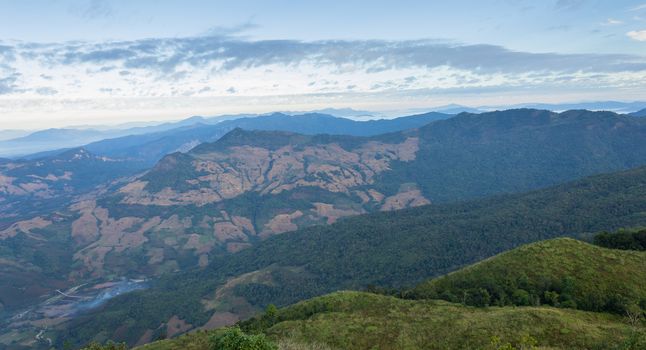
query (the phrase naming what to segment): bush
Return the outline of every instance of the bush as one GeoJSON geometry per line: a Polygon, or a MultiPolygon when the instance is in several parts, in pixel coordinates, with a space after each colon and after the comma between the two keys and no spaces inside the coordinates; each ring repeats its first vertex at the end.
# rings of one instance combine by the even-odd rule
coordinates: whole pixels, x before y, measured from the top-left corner
{"type": "Polygon", "coordinates": [[[109,342],[104,345],[94,342],[93,342],[81,349],[84,350],[126,350],[127,348],[125,344],[123,343],[119,343],[109,342]]]}
{"type": "Polygon", "coordinates": [[[211,350],[278,350],[277,346],[268,339],[263,334],[253,335],[246,335],[243,331],[236,327],[228,330],[222,334],[213,336],[210,340],[211,350]]]}

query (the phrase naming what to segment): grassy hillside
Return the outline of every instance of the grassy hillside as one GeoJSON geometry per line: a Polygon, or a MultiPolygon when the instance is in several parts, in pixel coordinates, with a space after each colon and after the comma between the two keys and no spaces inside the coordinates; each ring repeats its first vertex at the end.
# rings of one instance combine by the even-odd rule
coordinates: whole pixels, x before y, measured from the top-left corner
{"type": "Polygon", "coordinates": [[[534,305],[545,304],[594,311],[610,312],[624,315],[633,308],[646,308],[646,252],[607,249],[572,239],[562,238],[531,244],[506,252],[442,277],[425,282],[413,289],[409,296],[417,298],[442,299],[479,306],[494,305],[534,305]]]}
{"type": "MultiPolygon", "coordinates": [[[[624,344],[635,338],[634,330],[619,317],[611,315],[545,307],[497,308],[475,308],[439,301],[413,301],[360,292],[339,292],[301,302],[278,311],[270,316],[242,323],[242,329],[254,332],[263,332],[283,349],[497,349],[508,343],[518,349],[551,349],[631,349],[624,344]]],[[[154,343],[144,346],[140,350],[208,349],[209,338],[213,333],[201,333],[183,336],[173,340],[154,343]]]]}
{"type": "Polygon", "coordinates": [[[204,324],[214,315],[232,315],[244,318],[271,303],[281,306],[341,289],[362,289],[372,284],[385,287],[412,286],[428,278],[441,275],[526,243],[562,236],[575,236],[585,233],[646,224],[646,167],[629,171],[593,177],[539,191],[448,205],[427,206],[400,211],[373,214],[345,219],[333,225],[312,227],[269,239],[252,248],[224,258],[216,259],[205,269],[166,277],[154,282],[151,289],[122,296],[111,301],[99,312],[78,319],[63,332],[58,339],[88,340],[93,338],[123,340],[135,343],[146,330],[154,330],[175,316],[196,327],[204,324]],[[119,332],[114,332],[124,324],[130,325],[119,332]]]}

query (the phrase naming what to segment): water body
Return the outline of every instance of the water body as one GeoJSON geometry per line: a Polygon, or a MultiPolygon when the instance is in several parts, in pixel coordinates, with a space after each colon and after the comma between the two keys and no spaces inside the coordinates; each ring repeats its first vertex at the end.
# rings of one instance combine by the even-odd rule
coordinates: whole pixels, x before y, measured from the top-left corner
{"type": "Polygon", "coordinates": [[[145,280],[121,280],[123,281],[116,282],[112,285],[102,289],[90,299],[80,299],[75,305],[76,312],[88,311],[98,307],[110,300],[120,295],[138,290],[146,289],[149,286],[145,280]]]}

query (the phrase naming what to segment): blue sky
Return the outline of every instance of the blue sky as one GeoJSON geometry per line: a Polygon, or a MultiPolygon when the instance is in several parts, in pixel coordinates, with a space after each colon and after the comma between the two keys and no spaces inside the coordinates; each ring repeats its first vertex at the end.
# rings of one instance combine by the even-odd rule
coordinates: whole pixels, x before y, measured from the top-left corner
{"type": "Polygon", "coordinates": [[[343,107],[382,111],[392,111],[454,103],[476,106],[539,102],[572,102],[596,100],[646,100],[646,0],[630,1],[559,0],[409,1],[210,1],[0,0],[0,128],[55,126],[83,123],[114,123],[133,120],[177,119],[196,114],[204,115],[343,107]]]}

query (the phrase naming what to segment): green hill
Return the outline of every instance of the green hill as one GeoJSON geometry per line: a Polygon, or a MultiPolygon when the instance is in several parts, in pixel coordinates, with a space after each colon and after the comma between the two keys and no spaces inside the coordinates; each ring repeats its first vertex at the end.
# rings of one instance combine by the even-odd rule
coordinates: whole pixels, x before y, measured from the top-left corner
{"type": "MultiPolygon", "coordinates": [[[[242,330],[264,333],[282,349],[517,349],[631,349],[625,345],[640,335],[620,318],[612,315],[546,307],[504,307],[476,308],[440,301],[412,301],[374,294],[357,292],[338,292],[302,302],[279,310],[271,315],[241,323],[242,330]],[[502,348],[508,343],[515,348],[502,348]],[[496,347],[494,337],[499,339],[496,347]]],[[[140,350],[209,349],[209,337],[222,331],[204,332],[182,336],[177,339],[158,342],[144,346],[140,350]]],[[[639,349],[643,342],[631,348],[639,349]]]]}
{"type": "Polygon", "coordinates": [[[545,304],[594,311],[610,312],[624,315],[633,308],[646,308],[646,252],[607,249],[572,239],[561,238],[531,244],[503,253],[450,274],[421,284],[411,291],[410,298],[442,299],[479,306],[492,305],[536,305],[545,304]]]}
{"type": "Polygon", "coordinates": [[[397,288],[416,285],[426,279],[441,275],[524,244],[561,236],[579,236],[585,233],[646,224],[646,167],[629,171],[598,176],[534,192],[447,205],[427,206],[400,211],[380,213],[344,219],[332,225],[311,227],[271,238],[254,247],[230,256],[214,260],[206,269],[168,276],[154,282],[149,290],[131,293],[114,299],[98,312],[80,318],[67,325],[58,338],[80,341],[110,339],[135,343],[146,331],[159,335],[160,324],[167,324],[172,319],[180,319],[193,327],[204,325],[210,320],[243,319],[272,303],[281,306],[342,289],[363,289],[370,285],[397,288]]]}
{"type": "MultiPolygon", "coordinates": [[[[603,248],[569,238],[559,238],[526,245],[498,255],[453,273],[422,283],[411,292],[423,300],[405,300],[393,297],[359,292],[338,292],[311,299],[277,310],[268,309],[265,314],[237,324],[249,334],[265,334],[283,349],[498,349],[507,344],[519,349],[643,349],[646,345],[646,333],[640,322],[633,322],[625,315],[630,309],[617,310],[612,308],[636,305],[646,299],[646,253],[603,248]],[[470,303],[473,291],[487,291],[492,297],[491,302],[476,307],[436,300],[451,295],[465,295],[463,302],[470,303]],[[538,305],[513,306],[518,295],[538,305]],[[573,310],[567,307],[578,306],[582,308],[613,312],[621,315],[573,310]],[[544,300],[544,294],[553,293],[554,300],[544,300]]],[[[184,335],[174,340],[158,342],[145,346],[141,350],[208,349],[211,339],[225,331],[221,329],[213,332],[184,335]]]]}

